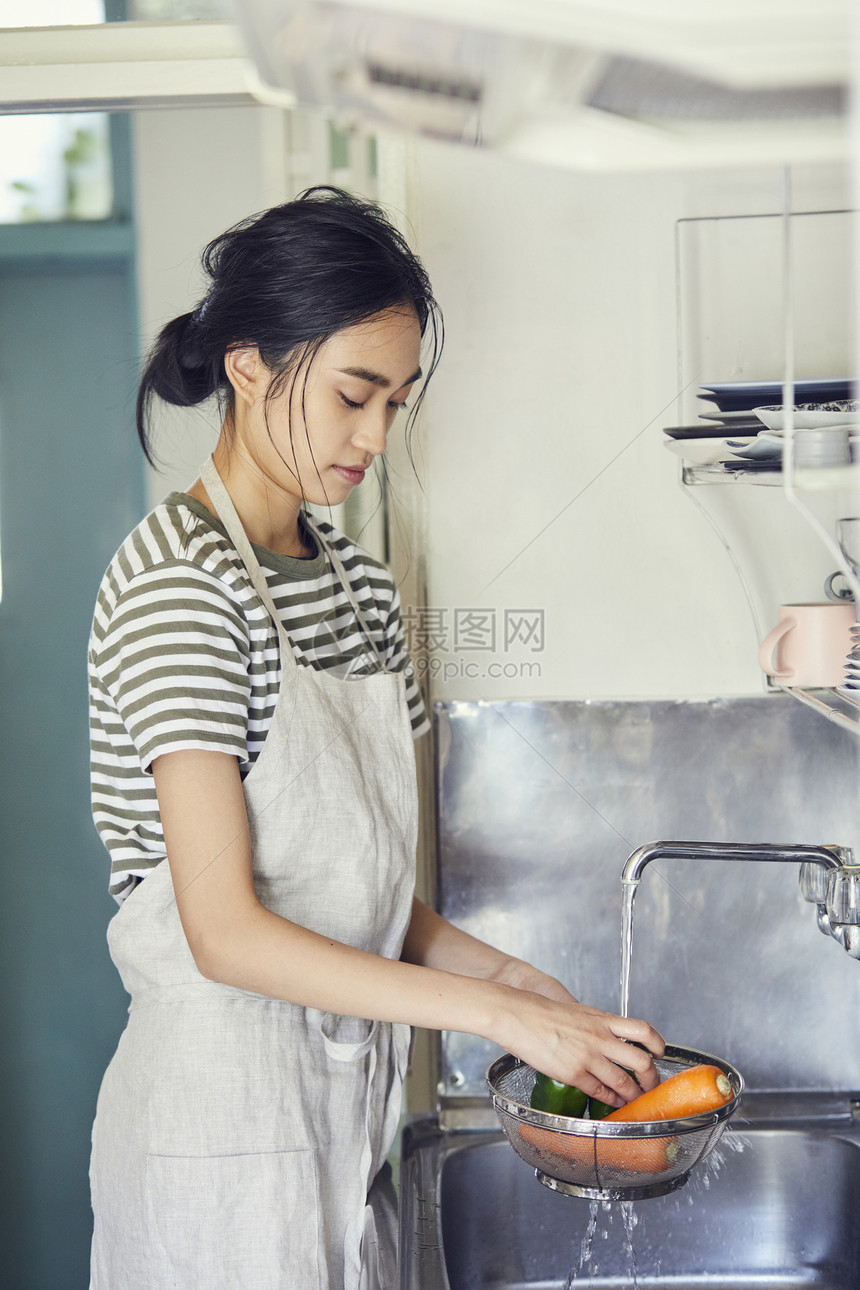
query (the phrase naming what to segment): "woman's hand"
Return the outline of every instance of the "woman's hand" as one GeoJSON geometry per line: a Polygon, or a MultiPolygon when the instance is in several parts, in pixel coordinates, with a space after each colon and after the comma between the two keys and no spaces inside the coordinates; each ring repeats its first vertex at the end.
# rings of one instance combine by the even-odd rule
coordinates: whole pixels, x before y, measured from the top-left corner
{"type": "Polygon", "coordinates": [[[509,1051],[551,1078],[577,1087],[591,1096],[618,1107],[659,1083],[659,1076],[651,1056],[661,1056],[665,1047],[663,1039],[655,1029],[643,1021],[617,1016],[577,1002],[553,978],[543,978],[552,991],[520,989],[512,997],[511,1010],[494,1039],[509,1051]],[[635,1081],[626,1072],[624,1068],[634,1071],[635,1081]]]}
{"type": "Polygon", "coordinates": [[[517,989],[533,992],[560,1003],[577,1004],[578,1000],[556,979],[541,971],[525,961],[509,957],[490,978],[517,989]]]}

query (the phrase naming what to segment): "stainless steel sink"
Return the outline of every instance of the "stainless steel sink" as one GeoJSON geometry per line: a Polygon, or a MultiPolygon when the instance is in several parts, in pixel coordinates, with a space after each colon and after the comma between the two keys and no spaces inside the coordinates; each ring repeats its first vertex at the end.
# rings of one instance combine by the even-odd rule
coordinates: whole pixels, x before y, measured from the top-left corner
{"type": "Polygon", "coordinates": [[[841,1131],[817,1123],[778,1128],[756,1123],[729,1128],[715,1158],[676,1193],[622,1207],[569,1198],[544,1188],[501,1136],[493,1131],[443,1132],[432,1119],[406,1127],[401,1178],[402,1202],[401,1290],[563,1290],[583,1284],[591,1290],[802,1290],[860,1290],[860,1144],[853,1122],[844,1120],[841,1131]]]}

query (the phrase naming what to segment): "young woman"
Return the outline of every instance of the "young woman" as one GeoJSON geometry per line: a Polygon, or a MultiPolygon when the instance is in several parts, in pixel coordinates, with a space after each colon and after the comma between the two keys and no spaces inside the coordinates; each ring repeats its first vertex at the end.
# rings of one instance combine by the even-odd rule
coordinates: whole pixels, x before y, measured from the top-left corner
{"type": "Polygon", "coordinates": [[[413,897],[416,795],[412,739],[427,727],[404,644],[397,593],[385,568],[329,524],[311,517],[304,503],[338,504],[360,483],[420,379],[423,341],[435,367],[441,326],[425,271],[378,207],[333,189],[314,190],[237,226],[213,242],[202,258],[212,285],[200,306],[164,327],[145,367],[138,402],[138,427],[146,452],[151,399],[189,406],[220,394],[225,418],[214,453],[186,494],[172,494],[124,541],[99,590],[90,648],[93,814],[111,857],[112,890],[121,905],[108,930],[111,953],[131,998],[129,1021],[102,1085],[93,1135],[93,1290],[349,1290],[397,1285],[385,1161],[397,1125],[411,1025],[476,1033],[549,1073],[617,1106],[638,1092],[624,1065],[648,1088],[658,1079],[651,1059],[664,1045],[650,1025],[580,1005],[559,982],[459,931],[413,897]]]}

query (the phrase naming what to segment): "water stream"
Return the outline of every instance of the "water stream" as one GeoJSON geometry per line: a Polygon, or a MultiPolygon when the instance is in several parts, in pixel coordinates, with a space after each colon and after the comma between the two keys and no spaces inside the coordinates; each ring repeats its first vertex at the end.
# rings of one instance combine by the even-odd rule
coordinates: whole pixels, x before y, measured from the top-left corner
{"type": "MultiPolygon", "coordinates": [[[[615,1229],[619,1212],[623,1228],[623,1247],[629,1270],[629,1281],[625,1280],[625,1290],[638,1290],[636,1259],[633,1244],[633,1232],[640,1220],[632,1201],[614,1202],[591,1200],[589,1204],[589,1219],[581,1244],[579,1263],[570,1269],[562,1290],[574,1290],[585,1282],[592,1285],[600,1272],[600,1249],[595,1247],[595,1239],[598,1235],[603,1241],[609,1240],[611,1228],[613,1237],[617,1239],[620,1235],[615,1229]]],[[[612,1273],[610,1279],[615,1286],[617,1273],[612,1273]]]]}
{"type": "MultiPolygon", "coordinates": [[[[599,1250],[595,1250],[595,1237],[608,1238],[614,1217],[620,1212],[623,1229],[623,1246],[629,1268],[630,1290],[638,1290],[638,1276],[633,1237],[639,1218],[631,1201],[614,1202],[591,1200],[589,1204],[589,1219],[582,1239],[578,1266],[572,1267],[565,1281],[564,1290],[575,1290],[585,1276],[591,1282],[599,1273],[599,1250]],[[603,1224],[598,1228],[599,1216],[602,1210],[605,1216],[603,1224]]],[[[622,908],[620,1016],[628,1017],[632,948],[633,915],[635,896],[639,884],[638,880],[633,882],[622,882],[622,908]]],[[[695,1183],[683,1197],[675,1197],[675,1203],[693,1206],[700,1189],[709,1190],[712,1175],[717,1175],[725,1162],[723,1150],[715,1149],[702,1168],[695,1183]]],[[[742,1152],[746,1143],[741,1138],[730,1137],[722,1139],[721,1148],[742,1152]]]]}
{"type": "MultiPolygon", "coordinates": [[[[592,1278],[599,1272],[599,1265],[594,1248],[594,1240],[598,1224],[598,1216],[601,1209],[608,1215],[607,1225],[602,1228],[601,1236],[607,1239],[613,1211],[620,1209],[624,1232],[624,1248],[629,1264],[632,1290],[637,1290],[638,1284],[633,1235],[638,1219],[631,1201],[623,1201],[616,1204],[591,1200],[589,1208],[589,1220],[582,1240],[578,1267],[571,1268],[565,1283],[564,1290],[572,1290],[584,1271],[592,1278]]],[[[626,1017],[628,1013],[632,942],[633,910],[635,896],[639,881],[623,883],[620,1003],[620,1015],[626,1017]]]]}
{"type": "Polygon", "coordinates": [[[622,880],[622,922],[620,1000],[620,1016],[628,1017],[631,962],[632,952],[633,910],[638,881],[626,882],[622,880]]]}
{"type": "Polygon", "coordinates": [[[630,1273],[632,1281],[632,1290],[637,1290],[638,1286],[636,1262],[633,1240],[633,1232],[639,1220],[638,1215],[634,1212],[633,1201],[622,1201],[619,1205],[622,1215],[625,1237],[625,1249],[630,1265],[630,1273]]]}

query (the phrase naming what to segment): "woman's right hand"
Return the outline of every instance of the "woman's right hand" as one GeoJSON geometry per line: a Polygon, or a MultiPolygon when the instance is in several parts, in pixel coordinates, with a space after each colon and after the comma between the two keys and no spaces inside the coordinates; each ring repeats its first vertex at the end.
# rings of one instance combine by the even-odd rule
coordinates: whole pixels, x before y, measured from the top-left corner
{"type": "Polygon", "coordinates": [[[646,1022],[630,1018],[623,1018],[577,1002],[564,1003],[529,991],[514,991],[509,1014],[502,1022],[496,1041],[517,1057],[551,1078],[577,1087],[590,1096],[618,1108],[661,1081],[652,1058],[662,1056],[665,1046],[662,1036],[646,1022]],[[625,1067],[635,1073],[636,1082],[625,1072],[625,1067]]]}

